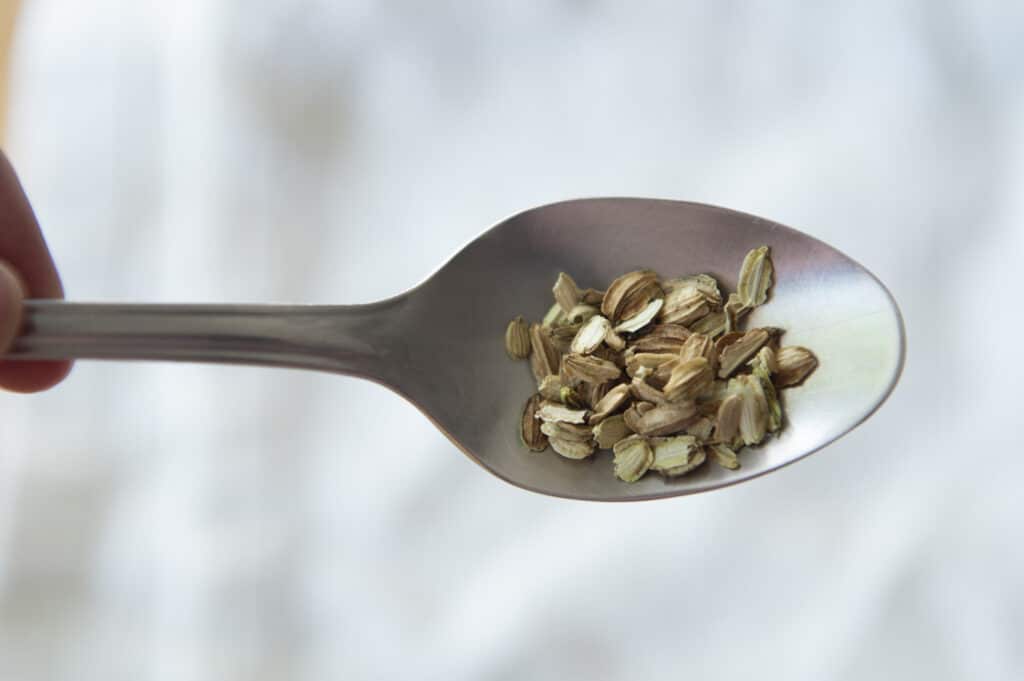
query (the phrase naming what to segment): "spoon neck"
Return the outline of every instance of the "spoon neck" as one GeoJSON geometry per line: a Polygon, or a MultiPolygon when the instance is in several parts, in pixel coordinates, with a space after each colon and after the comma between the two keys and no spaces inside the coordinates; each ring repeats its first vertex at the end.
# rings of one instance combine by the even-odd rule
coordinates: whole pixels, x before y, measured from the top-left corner
{"type": "Polygon", "coordinates": [[[393,301],[353,306],[194,304],[138,305],[30,300],[25,302],[22,332],[5,359],[124,359],[227,363],[315,369],[383,380],[389,353],[388,334],[381,324],[387,320],[386,309],[393,301]]]}

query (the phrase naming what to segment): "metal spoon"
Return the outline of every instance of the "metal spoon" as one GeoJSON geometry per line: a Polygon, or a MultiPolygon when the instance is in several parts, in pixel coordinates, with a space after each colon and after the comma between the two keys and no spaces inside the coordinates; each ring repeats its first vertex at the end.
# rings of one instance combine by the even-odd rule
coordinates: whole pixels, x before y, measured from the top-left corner
{"type": "Polygon", "coordinates": [[[568,498],[599,500],[643,500],[701,492],[751,479],[789,464],[825,446],[861,423],[881,405],[898,381],[904,358],[904,332],[899,310],[885,287],[858,263],[824,243],[780,224],[724,208],[688,202],[624,198],[602,198],[562,202],[529,210],[502,221],[468,245],[426,281],[410,291],[378,303],[350,306],[92,304],[33,300],[26,303],[24,330],[6,359],[134,359],[237,363],[314,369],[370,379],[392,389],[413,403],[470,458],[501,479],[532,491],[568,498]],[[709,463],[690,475],[667,481],[653,474],[632,485],[615,479],[606,452],[585,461],[569,461],[551,452],[530,453],[520,445],[518,431],[523,403],[536,388],[527,363],[508,360],[502,338],[507,321],[518,313],[538,320],[551,305],[551,287],[559,271],[569,272],[583,286],[601,287],[628,270],[647,266],[667,277],[708,271],[732,291],[745,252],[764,243],[771,247],[777,278],[768,304],[752,312],[746,325],[786,328],[785,343],[813,348],[821,364],[803,386],[785,392],[787,423],[779,436],[741,454],[742,468],[733,472],[709,463]]]}

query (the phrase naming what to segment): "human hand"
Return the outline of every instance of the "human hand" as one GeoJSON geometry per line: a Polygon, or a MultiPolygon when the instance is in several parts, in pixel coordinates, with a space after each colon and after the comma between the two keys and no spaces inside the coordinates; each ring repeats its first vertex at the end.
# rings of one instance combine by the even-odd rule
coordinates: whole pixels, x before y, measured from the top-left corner
{"type": "MultiPolygon", "coordinates": [[[[20,330],[22,318],[22,303],[25,298],[63,298],[63,291],[57,271],[31,207],[16,175],[6,156],[0,151],[0,355],[7,351],[20,330]]],[[[71,364],[66,361],[0,361],[0,388],[18,392],[34,392],[47,389],[60,382],[69,372],[71,364]]]]}

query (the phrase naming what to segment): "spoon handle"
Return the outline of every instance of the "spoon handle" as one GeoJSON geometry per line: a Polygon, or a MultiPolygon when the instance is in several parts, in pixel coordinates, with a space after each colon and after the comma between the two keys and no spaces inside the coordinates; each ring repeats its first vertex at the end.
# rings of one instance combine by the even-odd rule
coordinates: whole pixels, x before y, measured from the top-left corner
{"type": "Polygon", "coordinates": [[[29,300],[24,305],[22,332],[4,359],[91,359],[160,360],[246,364],[320,369],[377,379],[385,345],[379,338],[378,312],[383,304],[350,306],[197,304],[116,304],[29,300]]]}

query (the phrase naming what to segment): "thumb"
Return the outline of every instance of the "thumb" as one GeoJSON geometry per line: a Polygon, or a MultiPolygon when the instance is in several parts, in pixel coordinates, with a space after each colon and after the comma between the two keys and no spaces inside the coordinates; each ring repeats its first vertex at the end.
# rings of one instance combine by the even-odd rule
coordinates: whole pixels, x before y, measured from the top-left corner
{"type": "Polygon", "coordinates": [[[7,262],[0,260],[0,353],[7,352],[20,330],[22,313],[22,303],[25,297],[25,291],[20,278],[7,262]]]}

